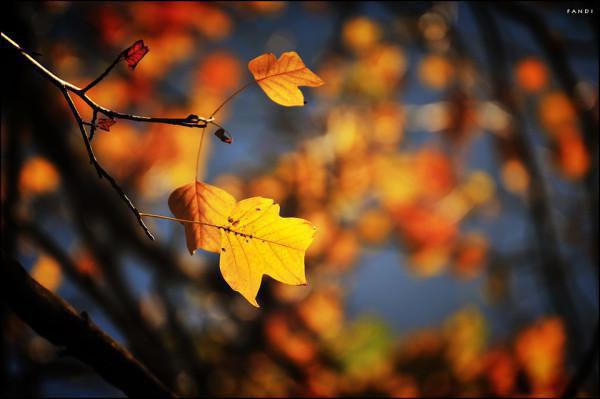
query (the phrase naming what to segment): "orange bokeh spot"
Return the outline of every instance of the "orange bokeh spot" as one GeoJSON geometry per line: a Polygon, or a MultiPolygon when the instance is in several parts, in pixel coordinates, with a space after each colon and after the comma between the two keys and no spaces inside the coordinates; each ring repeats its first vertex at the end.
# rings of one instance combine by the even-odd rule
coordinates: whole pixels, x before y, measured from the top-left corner
{"type": "Polygon", "coordinates": [[[234,90],[238,87],[241,77],[241,68],[238,59],[229,53],[224,51],[218,51],[207,56],[202,63],[198,72],[198,80],[203,87],[219,92],[226,92],[234,90]]]}
{"type": "Polygon", "coordinates": [[[116,9],[107,5],[105,6],[99,7],[94,15],[93,21],[99,28],[99,32],[102,39],[107,44],[115,46],[122,45],[129,33],[128,24],[123,15],[116,9]]]}
{"type": "Polygon", "coordinates": [[[515,72],[517,83],[522,89],[528,92],[538,92],[546,86],[548,81],[548,71],[545,65],[537,58],[530,57],[522,60],[517,64],[515,72]]]}
{"type": "Polygon", "coordinates": [[[472,234],[465,237],[461,243],[457,246],[453,268],[454,272],[460,277],[469,279],[477,276],[487,260],[488,246],[488,242],[484,235],[477,234],[472,234]]]}
{"type": "Polygon", "coordinates": [[[99,161],[120,178],[131,172],[131,167],[140,154],[139,145],[140,138],[133,128],[126,123],[122,123],[117,125],[108,133],[103,132],[97,133],[97,137],[94,140],[95,151],[99,161]]]}
{"type": "Polygon", "coordinates": [[[337,231],[337,226],[330,213],[316,209],[314,210],[300,215],[303,219],[310,220],[317,228],[317,233],[314,238],[313,242],[307,251],[307,256],[312,257],[319,255],[328,249],[329,249],[337,231]]]}
{"type": "Polygon", "coordinates": [[[502,165],[501,176],[503,183],[507,190],[516,194],[524,194],[528,189],[530,181],[530,177],[528,172],[522,162],[516,159],[509,159],[502,165]]]}
{"type": "Polygon", "coordinates": [[[263,13],[273,13],[278,12],[284,9],[288,4],[284,1],[249,1],[240,3],[240,6],[248,7],[258,12],[263,13]]]}
{"type": "Polygon", "coordinates": [[[348,230],[341,230],[335,237],[327,253],[326,262],[339,271],[344,271],[349,268],[356,258],[359,250],[359,244],[355,232],[348,230]]]}
{"type": "Polygon", "coordinates": [[[372,139],[374,143],[383,148],[395,149],[395,146],[403,139],[405,118],[402,108],[398,104],[389,102],[388,103],[384,103],[373,110],[372,118],[373,120],[372,139]]]}
{"type": "Polygon", "coordinates": [[[408,265],[411,271],[416,277],[427,278],[437,275],[443,271],[447,263],[451,253],[451,249],[447,246],[431,246],[429,247],[423,247],[418,249],[411,254],[408,265]]]}
{"type": "Polygon", "coordinates": [[[425,85],[438,90],[447,87],[454,75],[454,67],[446,57],[435,55],[429,55],[424,57],[418,67],[419,77],[425,85]]]}
{"type": "Polygon", "coordinates": [[[277,178],[270,176],[262,176],[254,179],[249,183],[248,190],[248,196],[260,196],[273,199],[277,203],[282,203],[285,201],[287,194],[287,187],[277,178]]]}
{"type": "Polygon", "coordinates": [[[281,314],[274,314],[269,317],[265,324],[265,332],[266,336],[272,345],[285,356],[295,363],[305,365],[311,362],[316,355],[316,349],[315,345],[310,339],[307,334],[298,332],[293,329],[285,315],[281,314]]]}
{"type": "Polygon", "coordinates": [[[60,182],[60,177],[54,165],[44,158],[39,156],[35,156],[27,161],[26,162],[21,170],[19,180],[19,190],[25,195],[34,195],[46,193],[54,191],[60,182]]]}
{"type": "Polygon", "coordinates": [[[577,117],[575,108],[570,99],[563,92],[553,92],[544,96],[541,100],[538,107],[538,112],[541,123],[551,136],[555,136],[557,131],[558,131],[565,126],[571,126],[577,124],[577,117]]]}
{"type": "Polygon", "coordinates": [[[81,250],[76,253],[74,257],[75,259],[75,265],[77,269],[81,274],[86,275],[92,277],[98,277],[102,275],[102,270],[97,263],[93,256],[85,250],[81,250]]]}
{"type": "Polygon", "coordinates": [[[350,20],[344,24],[342,35],[344,44],[349,48],[359,53],[368,49],[377,43],[381,34],[379,26],[375,22],[368,18],[364,17],[357,17],[350,20]]]}
{"type": "Polygon", "coordinates": [[[63,280],[61,267],[54,259],[42,254],[34,265],[30,273],[33,279],[50,291],[55,292],[60,286],[63,280]]]}
{"type": "Polygon", "coordinates": [[[532,384],[534,393],[548,393],[548,390],[552,388],[563,373],[564,361],[564,348],[566,337],[562,320],[556,317],[552,317],[543,319],[521,332],[517,338],[515,345],[516,356],[519,362],[524,369],[532,384]]]}
{"type": "Polygon", "coordinates": [[[298,312],[301,318],[309,328],[324,338],[332,338],[339,332],[343,325],[344,317],[344,313],[340,299],[339,294],[332,290],[326,291],[325,290],[316,292],[303,301],[298,308],[298,312]]]}
{"type": "Polygon", "coordinates": [[[241,178],[236,175],[232,174],[223,174],[215,178],[215,185],[220,188],[231,194],[235,199],[240,199],[251,196],[246,194],[246,187],[245,183],[241,178]]]}
{"type": "Polygon", "coordinates": [[[404,236],[411,246],[418,247],[430,247],[441,246],[449,243],[455,238],[458,231],[455,223],[444,215],[416,205],[410,205],[399,209],[394,212],[394,216],[404,236]]]}
{"type": "Polygon", "coordinates": [[[579,131],[575,128],[565,127],[557,136],[557,151],[555,155],[555,159],[558,166],[565,176],[571,179],[578,179],[584,176],[590,167],[590,162],[589,155],[584,142],[579,131]]]}
{"type": "Polygon", "coordinates": [[[370,244],[381,244],[388,236],[392,227],[391,221],[389,215],[384,212],[380,209],[372,209],[363,213],[358,222],[358,231],[361,239],[370,244]]]}
{"type": "Polygon", "coordinates": [[[494,395],[501,396],[506,396],[513,392],[516,383],[517,371],[517,366],[511,354],[505,350],[497,349],[489,352],[486,356],[484,362],[486,369],[486,376],[491,389],[494,395]]]}
{"type": "Polygon", "coordinates": [[[453,172],[453,168],[449,158],[443,153],[437,150],[427,148],[420,151],[416,154],[414,169],[415,169],[416,180],[421,188],[423,195],[429,197],[438,198],[446,194],[451,190],[455,183],[453,172]]]}

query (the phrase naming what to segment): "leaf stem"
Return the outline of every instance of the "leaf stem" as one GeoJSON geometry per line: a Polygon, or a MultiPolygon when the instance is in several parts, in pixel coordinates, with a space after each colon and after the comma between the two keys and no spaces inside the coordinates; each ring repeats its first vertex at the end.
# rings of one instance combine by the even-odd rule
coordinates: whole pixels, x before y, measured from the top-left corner
{"type": "Polygon", "coordinates": [[[210,119],[214,117],[224,106],[236,96],[252,84],[256,82],[255,80],[251,80],[241,87],[234,92],[221,103],[212,113],[209,118],[210,119]]]}
{"type": "Polygon", "coordinates": [[[190,220],[182,219],[171,217],[160,215],[141,212],[140,211],[140,216],[143,217],[148,217],[161,219],[179,222],[183,223],[196,224],[204,225],[206,226],[218,228],[223,228],[223,226],[220,226],[204,222],[190,220]]]}
{"type": "Polygon", "coordinates": [[[203,143],[206,130],[206,127],[204,127],[201,132],[201,136],[197,153],[196,157],[195,176],[195,181],[199,181],[199,166],[203,143]]]}
{"type": "MultiPolygon", "coordinates": [[[[230,101],[236,96],[252,84],[256,82],[255,80],[251,80],[239,88],[225,99],[211,114],[206,120],[207,123],[210,123],[218,127],[222,128],[223,127],[214,121],[214,116],[230,101]]],[[[199,181],[198,174],[200,159],[206,128],[206,124],[202,128],[202,132],[196,158],[195,181],[199,181]]]]}

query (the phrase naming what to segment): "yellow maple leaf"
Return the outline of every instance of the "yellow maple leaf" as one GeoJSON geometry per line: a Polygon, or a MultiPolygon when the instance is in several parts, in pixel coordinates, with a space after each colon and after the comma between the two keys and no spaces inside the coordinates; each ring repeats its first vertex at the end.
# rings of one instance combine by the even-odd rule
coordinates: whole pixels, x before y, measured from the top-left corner
{"type": "Polygon", "coordinates": [[[248,67],[255,80],[269,98],[280,105],[287,106],[300,106],[304,105],[304,97],[298,86],[304,86],[317,87],[324,84],[323,80],[308,68],[296,52],[292,51],[283,53],[278,60],[273,53],[266,53],[255,58],[248,63],[248,67]]]}
{"type": "Polygon", "coordinates": [[[305,252],[313,240],[315,228],[310,222],[299,218],[283,218],[279,215],[280,207],[273,200],[261,197],[252,197],[238,202],[228,193],[214,186],[199,182],[195,182],[178,188],[169,196],[169,206],[174,216],[184,223],[187,246],[191,254],[198,248],[220,253],[220,270],[225,280],[231,288],[243,295],[252,304],[258,307],[256,296],[260,287],[263,275],[268,275],[283,283],[293,285],[306,285],[304,266],[305,252]]]}

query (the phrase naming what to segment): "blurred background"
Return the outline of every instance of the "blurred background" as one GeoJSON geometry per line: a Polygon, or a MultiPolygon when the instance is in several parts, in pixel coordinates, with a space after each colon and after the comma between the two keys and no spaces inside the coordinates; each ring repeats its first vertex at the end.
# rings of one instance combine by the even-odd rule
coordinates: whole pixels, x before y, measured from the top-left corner
{"type": "MultiPolygon", "coordinates": [[[[164,220],[147,220],[158,240],[148,241],[131,213],[105,180],[99,180],[89,161],[77,127],[61,93],[2,43],[2,219],[2,250],[19,260],[36,280],[74,306],[129,349],[167,385],[182,395],[253,396],[453,396],[560,395],[590,348],[598,320],[598,26],[594,15],[569,13],[587,5],[574,3],[351,2],[101,3],[21,3],[2,6],[3,30],[58,76],[82,87],[99,75],[123,49],[142,38],[151,50],[133,72],[122,64],[89,93],[95,101],[113,110],[152,116],[184,117],[191,113],[208,116],[227,96],[251,79],[246,62],[265,52],[295,51],[327,84],[304,90],[308,105],[289,109],[274,104],[253,84],[221,110],[217,119],[235,138],[230,146],[207,134],[200,164],[202,179],[240,198],[263,195],[281,203],[283,216],[299,216],[317,225],[318,233],[306,257],[307,286],[295,288],[264,278],[256,309],[228,287],[218,272],[218,255],[201,251],[188,255],[182,225],[164,220]]],[[[192,182],[200,130],[166,125],[119,122],[108,131],[98,131],[92,143],[100,162],[122,185],[141,211],[171,216],[166,200],[172,189],[192,182]]],[[[89,396],[123,395],[81,362],[65,356],[2,306],[2,395],[89,396]]],[[[598,358],[580,392],[598,396],[598,358]]],[[[89,121],[92,112],[79,101],[80,112],[89,121]]]]}

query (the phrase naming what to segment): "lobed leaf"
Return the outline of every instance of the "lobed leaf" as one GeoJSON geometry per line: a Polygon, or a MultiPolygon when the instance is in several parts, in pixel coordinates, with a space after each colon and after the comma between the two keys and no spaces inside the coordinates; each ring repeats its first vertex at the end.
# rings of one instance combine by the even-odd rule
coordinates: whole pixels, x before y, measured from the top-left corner
{"type": "Polygon", "coordinates": [[[299,218],[283,218],[279,216],[280,207],[273,200],[261,197],[253,197],[241,201],[236,205],[225,228],[221,230],[222,243],[220,265],[222,275],[231,288],[239,292],[252,304],[258,307],[256,298],[264,273],[283,283],[291,285],[306,285],[304,266],[305,251],[313,240],[315,228],[310,222],[299,218]]]}
{"type": "Polygon", "coordinates": [[[317,87],[324,84],[323,80],[309,69],[303,62],[299,55],[292,51],[283,53],[278,60],[273,53],[264,54],[250,61],[248,67],[254,78],[258,84],[269,98],[280,105],[287,106],[301,106],[305,104],[303,95],[298,86],[304,86],[317,87]]]}
{"type": "Polygon", "coordinates": [[[198,248],[220,253],[220,270],[225,280],[231,288],[243,295],[251,304],[258,307],[256,296],[260,287],[263,275],[268,275],[283,283],[293,285],[306,285],[304,266],[304,254],[314,238],[315,228],[310,222],[299,218],[282,218],[279,214],[280,208],[273,200],[261,197],[252,197],[236,203],[232,196],[218,188],[204,183],[196,182],[179,188],[172,193],[169,199],[169,206],[177,218],[192,221],[196,223],[184,223],[188,248],[191,253],[198,248]]]}

